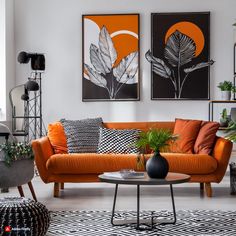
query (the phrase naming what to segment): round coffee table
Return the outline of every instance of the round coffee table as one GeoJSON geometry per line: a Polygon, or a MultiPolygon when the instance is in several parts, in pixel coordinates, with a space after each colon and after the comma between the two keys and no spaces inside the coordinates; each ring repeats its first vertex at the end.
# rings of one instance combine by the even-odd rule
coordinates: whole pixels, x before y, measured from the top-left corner
{"type": "Polygon", "coordinates": [[[165,179],[153,179],[149,178],[145,172],[144,178],[136,179],[124,179],[117,177],[111,177],[105,174],[99,175],[100,182],[103,182],[115,184],[115,191],[112,211],[111,222],[112,226],[118,226],[135,224],[137,230],[146,230],[148,225],[148,229],[153,229],[155,224],[176,224],[176,215],[174,198],[173,189],[172,185],[184,183],[190,181],[190,176],[185,174],[175,173],[169,172],[165,179]],[[157,219],[157,215],[156,217],[153,210],[151,213],[151,219],[140,219],[140,185],[166,185],[170,185],[170,189],[173,211],[173,219],[157,219]],[[116,201],[118,189],[118,184],[133,185],[137,185],[137,219],[119,220],[114,220],[116,201]]]}

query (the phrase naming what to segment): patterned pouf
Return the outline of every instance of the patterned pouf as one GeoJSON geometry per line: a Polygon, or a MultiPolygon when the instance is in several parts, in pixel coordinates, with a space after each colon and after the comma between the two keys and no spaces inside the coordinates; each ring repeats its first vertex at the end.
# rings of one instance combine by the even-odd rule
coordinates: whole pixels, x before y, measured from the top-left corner
{"type": "Polygon", "coordinates": [[[19,197],[8,197],[0,199],[0,235],[20,235],[29,236],[27,235],[34,236],[44,236],[48,229],[50,220],[50,216],[49,212],[46,207],[42,204],[33,200],[25,198],[19,197]]]}

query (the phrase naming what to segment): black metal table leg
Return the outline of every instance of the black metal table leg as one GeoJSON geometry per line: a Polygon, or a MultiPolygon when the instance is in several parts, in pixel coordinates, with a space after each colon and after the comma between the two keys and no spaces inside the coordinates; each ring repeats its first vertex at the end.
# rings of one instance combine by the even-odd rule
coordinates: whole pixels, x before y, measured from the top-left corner
{"type": "Polygon", "coordinates": [[[115,191],[113,203],[112,213],[111,222],[111,223],[114,227],[116,224],[114,224],[114,220],[113,222],[114,218],[115,209],[117,194],[118,188],[118,184],[116,184],[115,189],[115,191]]]}
{"type": "Polygon", "coordinates": [[[139,224],[140,210],[140,185],[137,185],[137,222],[136,229],[139,230],[140,229],[139,224]]]}
{"type": "Polygon", "coordinates": [[[173,187],[171,183],[170,185],[171,194],[172,202],[173,211],[174,221],[171,223],[174,224],[176,223],[176,215],[175,204],[174,200],[173,187]]]}
{"type": "Polygon", "coordinates": [[[170,224],[175,224],[176,222],[177,217],[176,216],[175,204],[174,199],[173,187],[171,183],[170,185],[171,199],[172,203],[173,213],[173,220],[166,220],[162,222],[159,223],[163,225],[170,224]]]}
{"type": "Polygon", "coordinates": [[[158,219],[157,215],[156,217],[154,213],[155,212],[151,212],[151,218],[148,220],[140,219],[140,185],[137,185],[137,214],[136,219],[134,218],[127,220],[120,220],[118,219],[114,220],[115,211],[116,203],[118,188],[118,184],[116,184],[115,188],[115,192],[114,196],[112,212],[111,220],[111,224],[114,226],[134,225],[137,230],[151,230],[154,228],[154,224],[162,225],[171,224],[175,224],[177,219],[176,214],[174,198],[173,187],[171,183],[170,185],[171,199],[172,203],[173,213],[173,220],[171,219],[158,219]],[[140,224],[141,222],[141,226],[140,224]]]}

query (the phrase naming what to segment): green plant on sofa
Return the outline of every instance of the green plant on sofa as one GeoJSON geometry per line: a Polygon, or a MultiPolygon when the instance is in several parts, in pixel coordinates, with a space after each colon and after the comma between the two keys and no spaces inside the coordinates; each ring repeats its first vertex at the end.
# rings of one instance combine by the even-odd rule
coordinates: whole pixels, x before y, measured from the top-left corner
{"type": "Polygon", "coordinates": [[[140,154],[138,154],[137,159],[137,168],[140,169],[145,167],[145,163],[144,152],[145,154],[148,148],[155,152],[157,152],[164,151],[166,147],[168,147],[170,143],[176,140],[178,136],[177,135],[173,135],[171,131],[167,129],[151,129],[145,132],[141,132],[139,138],[136,142],[136,146],[140,149],[140,154]]]}
{"type": "Polygon", "coordinates": [[[13,161],[24,159],[33,159],[34,157],[32,149],[30,144],[20,142],[14,143],[6,142],[8,143],[2,144],[0,146],[0,152],[3,152],[3,156],[2,154],[3,160],[7,166],[9,166],[11,165],[13,161]]]}
{"type": "Polygon", "coordinates": [[[168,141],[175,141],[177,137],[176,135],[173,135],[171,131],[167,129],[151,129],[146,132],[141,132],[140,134],[140,138],[137,140],[136,145],[139,148],[144,150],[148,147],[155,152],[158,152],[165,147],[169,145],[168,141]]]}

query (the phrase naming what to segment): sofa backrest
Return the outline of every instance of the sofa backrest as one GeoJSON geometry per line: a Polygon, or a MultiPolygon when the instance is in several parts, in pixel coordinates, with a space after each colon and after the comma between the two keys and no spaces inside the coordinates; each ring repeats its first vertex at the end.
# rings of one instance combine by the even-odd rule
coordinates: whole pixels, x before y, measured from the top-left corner
{"type": "Polygon", "coordinates": [[[159,121],[161,122],[108,122],[104,123],[104,127],[106,128],[113,129],[139,129],[143,131],[146,131],[152,128],[159,128],[168,129],[172,131],[173,133],[175,122],[167,121],[169,122],[165,122],[159,121]]]}

